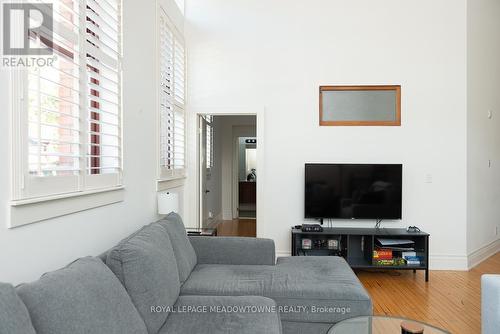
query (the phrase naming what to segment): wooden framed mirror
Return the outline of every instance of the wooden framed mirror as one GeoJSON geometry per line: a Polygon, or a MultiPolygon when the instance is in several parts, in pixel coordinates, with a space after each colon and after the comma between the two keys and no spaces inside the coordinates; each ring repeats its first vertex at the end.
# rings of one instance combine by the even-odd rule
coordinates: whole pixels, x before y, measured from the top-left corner
{"type": "Polygon", "coordinates": [[[319,95],[319,120],[320,126],[401,126],[401,86],[397,85],[386,85],[384,86],[320,86],[319,95]]]}

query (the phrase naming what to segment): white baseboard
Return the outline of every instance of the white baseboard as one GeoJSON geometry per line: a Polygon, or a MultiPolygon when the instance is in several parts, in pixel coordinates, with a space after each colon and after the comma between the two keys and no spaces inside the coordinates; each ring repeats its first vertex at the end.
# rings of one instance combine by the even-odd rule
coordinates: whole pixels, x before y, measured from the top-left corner
{"type": "Polygon", "coordinates": [[[233,220],[233,218],[232,211],[223,211],[222,214],[222,219],[225,220],[233,220]]]}
{"type": "Polygon", "coordinates": [[[467,261],[467,256],[463,255],[441,254],[430,254],[429,257],[429,270],[447,270],[466,271],[468,270],[467,261]]]}
{"type": "Polygon", "coordinates": [[[222,215],[220,212],[218,215],[213,218],[208,218],[204,224],[207,228],[215,228],[222,220],[222,215]]]}
{"type": "Polygon", "coordinates": [[[471,269],[490,257],[500,251],[500,239],[497,239],[489,244],[473,252],[471,252],[468,256],[468,269],[471,269]]]}
{"type": "Polygon", "coordinates": [[[289,251],[276,251],[276,257],[284,257],[291,256],[291,252],[289,251]]]}

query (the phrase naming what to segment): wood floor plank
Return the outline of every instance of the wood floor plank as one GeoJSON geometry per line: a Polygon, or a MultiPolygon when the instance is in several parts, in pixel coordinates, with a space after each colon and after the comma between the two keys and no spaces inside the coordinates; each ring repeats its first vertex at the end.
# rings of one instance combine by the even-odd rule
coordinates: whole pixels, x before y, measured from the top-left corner
{"type": "Polygon", "coordinates": [[[256,236],[256,219],[236,219],[234,220],[229,220],[223,221],[217,224],[217,236],[231,236],[252,237],[256,236]]]}
{"type": "Polygon", "coordinates": [[[357,275],[373,299],[374,315],[391,315],[414,319],[448,330],[452,333],[463,334],[479,334],[481,318],[480,311],[481,306],[480,295],[480,280],[482,274],[500,274],[500,254],[499,252],[468,272],[460,271],[431,271],[429,282],[425,282],[423,271],[415,274],[411,271],[394,272],[390,271],[383,272],[357,271],[357,275]]]}

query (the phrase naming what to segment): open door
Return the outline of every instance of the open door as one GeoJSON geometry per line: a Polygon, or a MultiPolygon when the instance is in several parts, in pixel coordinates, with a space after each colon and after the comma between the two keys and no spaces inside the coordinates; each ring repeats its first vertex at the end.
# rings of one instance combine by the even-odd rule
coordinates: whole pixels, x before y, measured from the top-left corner
{"type": "Polygon", "coordinates": [[[207,194],[211,191],[207,189],[207,175],[206,171],[207,159],[206,161],[207,153],[207,122],[205,117],[200,117],[199,120],[200,147],[200,155],[199,159],[200,163],[200,200],[200,227],[207,227],[209,221],[209,217],[207,205],[207,194]]]}

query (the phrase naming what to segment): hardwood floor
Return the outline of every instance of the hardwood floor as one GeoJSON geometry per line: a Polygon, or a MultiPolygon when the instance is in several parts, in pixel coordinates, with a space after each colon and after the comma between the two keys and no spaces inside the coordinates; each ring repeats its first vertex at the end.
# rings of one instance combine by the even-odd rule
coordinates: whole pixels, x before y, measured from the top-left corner
{"type": "Polygon", "coordinates": [[[217,236],[231,236],[252,237],[256,236],[256,219],[236,219],[234,220],[223,221],[217,224],[217,236]]]}
{"type": "Polygon", "coordinates": [[[480,333],[480,310],[481,306],[480,299],[480,279],[482,274],[491,273],[500,274],[500,253],[497,253],[470,271],[466,272],[456,271],[431,271],[429,282],[424,282],[424,272],[418,272],[414,275],[412,271],[390,272],[381,272],[357,271],[358,276],[372,297],[375,315],[394,315],[419,320],[447,330],[452,333],[475,334],[480,333]]]}

